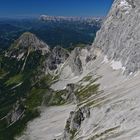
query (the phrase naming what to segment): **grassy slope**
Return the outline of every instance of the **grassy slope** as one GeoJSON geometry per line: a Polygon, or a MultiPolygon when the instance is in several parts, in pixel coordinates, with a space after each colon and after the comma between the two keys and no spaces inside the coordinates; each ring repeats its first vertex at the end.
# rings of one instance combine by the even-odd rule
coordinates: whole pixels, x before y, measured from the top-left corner
{"type": "Polygon", "coordinates": [[[45,75],[45,71],[42,71],[44,67],[44,62],[47,56],[42,56],[40,51],[31,52],[27,59],[24,71],[21,71],[24,61],[23,59],[19,61],[15,58],[10,58],[2,56],[1,55],[0,64],[1,64],[0,71],[0,91],[1,89],[0,96],[0,119],[7,115],[8,112],[10,111],[17,100],[20,100],[20,104],[25,108],[25,112],[23,117],[15,123],[9,127],[7,129],[7,124],[5,120],[0,121],[0,140],[9,140],[14,140],[14,137],[21,134],[26,127],[27,123],[31,120],[40,115],[39,107],[43,104],[41,103],[43,103],[49,106],[57,105],[61,105],[65,103],[66,102],[63,96],[66,96],[67,92],[66,90],[58,91],[57,92],[53,91],[49,88],[52,83],[58,81],[56,80],[60,77],[58,76],[54,77],[50,75],[45,75]]]}
{"type": "Polygon", "coordinates": [[[40,52],[33,52],[29,55],[24,71],[22,72],[20,71],[23,63],[23,61],[18,61],[14,58],[10,58],[2,57],[1,55],[0,81],[0,118],[4,117],[12,108],[16,101],[20,99],[25,99],[20,103],[23,104],[26,109],[25,114],[24,112],[24,117],[8,128],[7,129],[7,125],[4,120],[0,122],[0,140],[9,140],[10,136],[10,140],[14,139],[14,136],[21,133],[26,126],[26,123],[30,120],[39,115],[39,111],[38,111],[37,107],[41,105],[43,96],[49,91],[48,86],[44,86],[43,87],[43,82],[46,82],[44,85],[46,85],[46,84],[48,79],[49,83],[51,81],[51,77],[47,78],[43,81],[40,81],[43,77],[42,67],[44,58],[44,56],[42,56],[40,52]]]}

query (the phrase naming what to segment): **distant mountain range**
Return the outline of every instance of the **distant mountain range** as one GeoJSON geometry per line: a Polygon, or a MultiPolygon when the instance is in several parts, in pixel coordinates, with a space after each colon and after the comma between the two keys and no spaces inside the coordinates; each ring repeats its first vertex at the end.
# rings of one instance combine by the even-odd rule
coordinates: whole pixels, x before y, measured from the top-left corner
{"type": "Polygon", "coordinates": [[[91,44],[94,38],[96,33],[100,28],[102,22],[102,18],[91,18],[71,17],[60,17],[44,16],[40,16],[39,19],[1,19],[0,22],[0,48],[7,48],[21,35],[25,32],[31,32],[35,34],[42,40],[48,44],[51,48],[54,47],[58,45],[65,47],[70,47],[77,44],[91,44]]]}
{"type": "MultiPolygon", "coordinates": [[[[87,23],[91,25],[95,25],[95,23],[98,23],[96,22],[101,23],[102,23],[102,19],[104,18],[98,17],[71,17],[59,16],[55,16],[41,15],[40,18],[40,20],[45,21],[61,22],[74,22],[87,23]]],[[[98,25],[100,25],[99,23],[98,25]]]]}

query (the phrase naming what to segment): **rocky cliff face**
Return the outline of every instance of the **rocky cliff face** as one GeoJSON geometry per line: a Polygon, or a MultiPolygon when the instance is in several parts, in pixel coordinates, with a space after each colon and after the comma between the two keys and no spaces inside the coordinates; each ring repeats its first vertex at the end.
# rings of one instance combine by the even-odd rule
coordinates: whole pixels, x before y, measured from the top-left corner
{"type": "Polygon", "coordinates": [[[45,64],[46,62],[46,73],[48,70],[51,74],[52,73],[56,75],[59,75],[61,71],[61,69],[63,66],[65,62],[68,58],[70,54],[66,49],[59,47],[61,46],[56,46],[58,47],[53,48],[51,52],[47,58],[45,64]]]}
{"type": "Polygon", "coordinates": [[[93,44],[94,48],[100,48],[104,55],[107,55],[107,58],[112,61],[117,61],[121,63],[120,66],[122,63],[122,67],[124,67],[127,74],[135,72],[139,70],[140,66],[140,58],[139,56],[140,44],[140,1],[138,0],[115,0],[111,9],[105,21],[102,26],[101,30],[97,33],[97,36],[95,41],[93,44]]]}

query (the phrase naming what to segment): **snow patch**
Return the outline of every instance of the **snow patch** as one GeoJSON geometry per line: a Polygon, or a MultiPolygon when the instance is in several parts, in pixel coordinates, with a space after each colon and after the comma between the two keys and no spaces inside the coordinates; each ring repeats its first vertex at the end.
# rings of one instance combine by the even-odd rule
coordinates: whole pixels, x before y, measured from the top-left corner
{"type": "MultiPolygon", "coordinates": [[[[112,68],[114,69],[112,70],[117,70],[122,69],[123,71],[124,72],[126,68],[124,67],[123,66],[121,62],[122,61],[116,61],[112,60],[110,63],[112,68]]],[[[109,61],[107,57],[108,56],[105,56],[103,62],[101,63],[109,63],[109,61]]]]}
{"type": "Polygon", "coordinates": [[[123,69],[121,70],[125,71],[125,67],[123,67],[121,61],[114,61],[114,59],[111,63],[111,67],[115,70],[123,69]]]}

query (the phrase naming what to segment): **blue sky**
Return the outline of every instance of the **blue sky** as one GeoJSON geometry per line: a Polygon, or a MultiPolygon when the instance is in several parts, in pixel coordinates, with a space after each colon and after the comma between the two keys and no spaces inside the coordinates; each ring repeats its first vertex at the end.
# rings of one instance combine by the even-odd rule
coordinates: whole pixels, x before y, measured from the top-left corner
{"type": "Polygon", "coordinates": [[[21,17],[27,16],[31,17],[34,16],[38,16],[42,14],[52,15],[71,16],[105,16],[110,8],[111,4],[112,4],[113,0],[0,0],[0,17],[21,17]]]}

